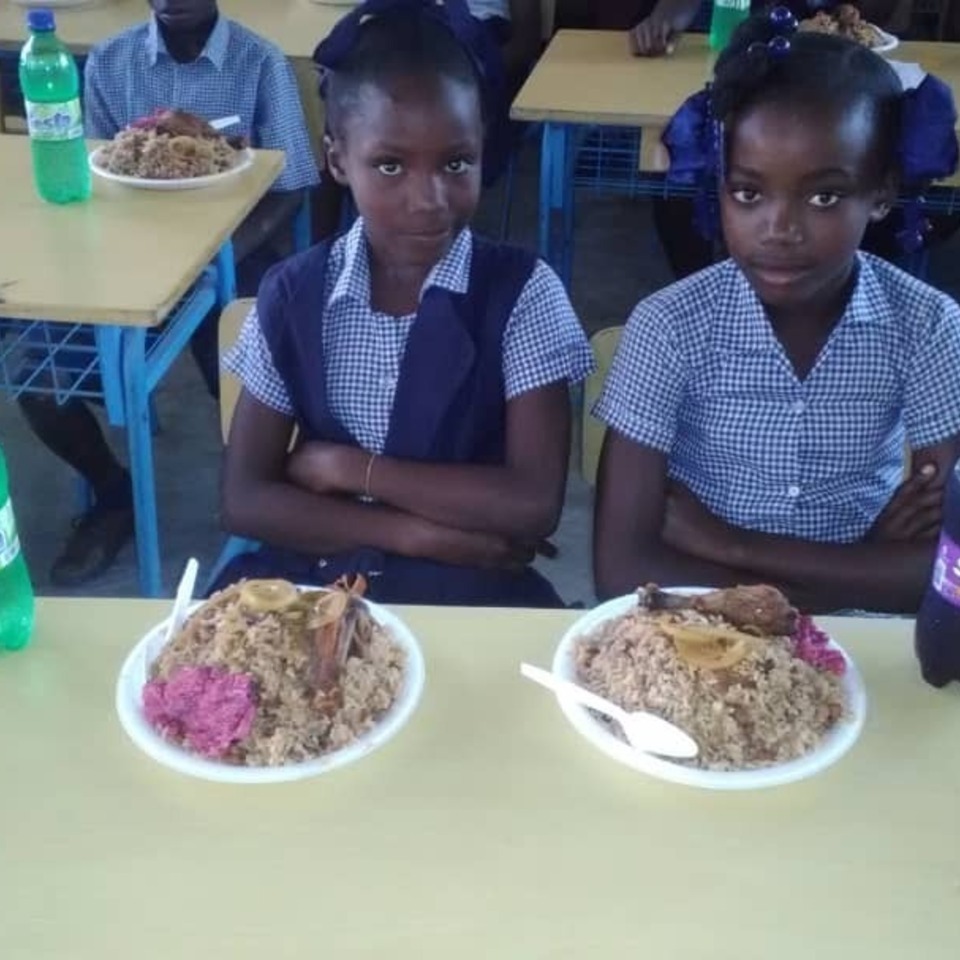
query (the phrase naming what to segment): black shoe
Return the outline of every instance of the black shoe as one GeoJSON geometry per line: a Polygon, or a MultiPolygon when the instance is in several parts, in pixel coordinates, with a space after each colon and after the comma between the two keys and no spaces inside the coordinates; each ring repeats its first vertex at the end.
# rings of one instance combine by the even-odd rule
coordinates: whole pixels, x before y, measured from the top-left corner
{"type": "Polygon", "coordinates": [[[98,577],[112,565],[120,551],[134,535],[134,517],[132,507],[110,508],[96,507],[74,521],[74,529],[61,553],[54,562],[49,575],[53,584],[62,587],[69,587],[79,585],[98,577]]]}

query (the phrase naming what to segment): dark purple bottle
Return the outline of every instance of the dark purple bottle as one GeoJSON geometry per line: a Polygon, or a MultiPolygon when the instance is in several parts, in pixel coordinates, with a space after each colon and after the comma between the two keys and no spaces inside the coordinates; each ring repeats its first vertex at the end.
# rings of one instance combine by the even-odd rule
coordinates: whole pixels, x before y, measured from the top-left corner
{"type": "Polygon", "coordinates": [[[949,474],[944,496],[944,519],[933,568],[931,580],[917,616],[915,631],[915,647],[923,678],[934,687],[942,687],[952,681],[960,681],[960,461],[949,474]]]}

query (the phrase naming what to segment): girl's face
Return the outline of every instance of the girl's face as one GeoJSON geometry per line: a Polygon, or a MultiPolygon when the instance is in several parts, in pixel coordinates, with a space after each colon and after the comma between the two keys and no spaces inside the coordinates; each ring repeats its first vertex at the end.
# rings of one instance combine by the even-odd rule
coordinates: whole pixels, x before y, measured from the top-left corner
{"type": "Polygon", "coordinates": [[[885,216],[891,189],[877,183],[876,162],[871,157],[873,142],[872,119],[868,110],[858,105],[831,115],[782,104],[761,104],[742,115],[730,136],[725,183],[721,185],[721,213],[725,240],[732,258],[741,268],[764,305],[775,311],[817,306],[839,295],[848,281],[855,254],[869,222],[885,216]]]}
{"type": "Polygon", "coordinates": [[[444,77],[411,77],[398,79],[386,90],[372,84],[363,85],[340,130],[327,141],[329,170],[338,182],[350,188],[359,212],[364,219],[368,240],[378,261],[394,266],[430,268],[444,256],[457,235],[473,216],[480,197],[483,131],[477,90],[444,77]]]}

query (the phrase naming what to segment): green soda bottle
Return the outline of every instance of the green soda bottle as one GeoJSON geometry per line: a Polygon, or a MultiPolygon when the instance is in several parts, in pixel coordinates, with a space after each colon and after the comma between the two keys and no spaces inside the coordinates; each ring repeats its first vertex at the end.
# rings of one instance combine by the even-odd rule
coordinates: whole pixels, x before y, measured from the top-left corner
{"type": "Polygon", "coordinates": [[[711,50],[718,52],[724,49],[728,44],[737,27],[750,16],[750,0],[713,0],[713,5],[709,36],[709,45],[711,50]]]}
{"type": "Polygon", "coordinates": [[[34,622],[34,594],[20,545],[14,516],[9,496],[7,468],[3,453],[0,448],[0,649],[16,650],[26,645],[32,634],[34,622]]]}
{"type": "Polygon", "coordinates": [[[44,9],[31,9],[26,20],[32,35],[22,49],[19,65],[19,79],[24,96],[36,187],[39,194],[46,201],[60,204],[88,200],[92,187],[83,129],[77,66],[72,54],[57,36],[52,12],[44,9]]]}

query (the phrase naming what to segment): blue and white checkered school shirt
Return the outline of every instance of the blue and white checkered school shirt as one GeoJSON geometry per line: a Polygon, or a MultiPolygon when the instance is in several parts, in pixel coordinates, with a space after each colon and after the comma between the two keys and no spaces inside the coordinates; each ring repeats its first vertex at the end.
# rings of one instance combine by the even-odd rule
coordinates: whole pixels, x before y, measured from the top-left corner
{"type": "Polygon", "coordinates": [[[242,118],[239,126],[228,131],[248,137],[253,147],[285,151],[287,165],[272,189],[293,191],[317,184],[318,171],[305,122],[296,80],[289,62],[278,48],[239,24],[220,16],[199,58],[194,63],[178,63],[168,53],[154,17],[100,44],[91,51],[86,64],[84,102],[86,135],[93,139],[110,139],[129,124],[161,108],[182,109],[209,120],[236,114],[242,118]]]}
{"type": "MultiPolygon", "coordinates": [[[[335,242],[328,258],[325,305],[317,304],[318,322],[324,322],[324,347],[331,412],[367,451],[382,452],[386,439],[402,358],[415,315],[398,318],[372,310],[368,254],[362,219],[358,219],[348,233],[335,242]]],[[[579,382],[592,371],[594,363],[591,349],[559,278],[540,260],[518,299],[504,332],[503,371],[507,400],[530,390],[560,381],[579,382]]],[[[246,319],[237,343],[224,359],[224,366],[239,377],[247,391],[264,404],[285,415],[293,412],[285,384],[276,370],[255,309],[246,319]]],[[[467,292],[472,254],[471,232],[465,228],[425,281],[423,288],[437,287],[460,293],[467,292]]]]}
{"type": "Polygon", "coordinates": [[[731,260],[711,267],[642,301],[631,316],[603,392],[594,409],[595,415],[623,436],[668,454],[669,475],[689,487],[715,514],[740,527],[823,542],[851,542],[863,538],[901,479],[904,436],[913,449],[932,445],[960,433],[960,309],[952,299],[876,257],[860,253],[857,285],[845,312],[806,379],[798,379],[751,286],[731,260]]]}

